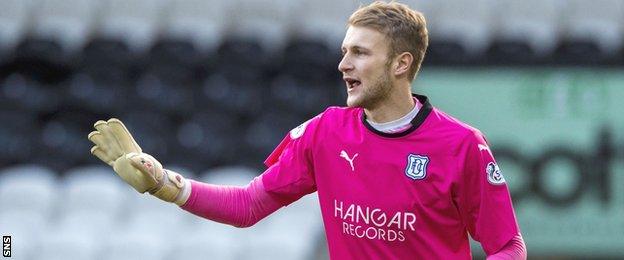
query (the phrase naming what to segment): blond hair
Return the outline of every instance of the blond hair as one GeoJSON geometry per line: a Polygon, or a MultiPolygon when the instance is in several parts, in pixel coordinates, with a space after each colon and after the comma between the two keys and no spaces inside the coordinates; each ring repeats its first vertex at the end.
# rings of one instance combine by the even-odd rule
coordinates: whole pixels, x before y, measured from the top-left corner
{"type": "Polygon", "coordinates": [[[409,52],[414,58],[408,76],[410,80],[414,79],[416,74],[419,70],[425,54],[428,44],[428,33],[424,16],[420,12],[410,9],[407,5],[395,2],[389,2],[375,1],[369,5],[361,7],[352,14],[348,21],[348,26],[357,26],[368,27],[378,31],[389,37],[390,41],[390,50],[389,57],[394,57],[399,54],[405,52],[409,52]]]}

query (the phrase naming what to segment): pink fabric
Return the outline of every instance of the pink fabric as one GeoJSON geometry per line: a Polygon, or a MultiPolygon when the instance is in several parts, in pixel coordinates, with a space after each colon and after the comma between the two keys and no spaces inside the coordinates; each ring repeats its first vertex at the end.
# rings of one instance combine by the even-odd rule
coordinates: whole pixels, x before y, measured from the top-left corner
{"type": "Polygon", "coordinates": [[[239,227],[248,227],[253,225],[281,207],[282,205],[266,193],[263,187],[261,178],[255,177],[251,183],[244,187],[226,186],[221,186],[203,183],[195,181],[191,181],[191,193],[189,198],[182,208],[194,214],[214,221],[239,227]]]}
{"type": "Polygon", "coordinates": [[[527,253],[525,244],[521,236],[515,236],[512,240],[508,242],[506,246],[496,253],[487,257],[487,260],[523,260],[527,259],[527,253]]]}
{"type": "Polygon", "coordinates": [[[481,243],[487,255],[492,255],[505,246],[519,231],[507,186],[483,136],[479,131],[430,106],[422,99],[423,105],[416,119],[421,118],[423,122],[415,124],[416,129],[402,136],[387,137],[376,133],[364,124],[362,109],[331,107],[318,116],[291,131],[264,163],[271,167],[261,176],[266,191],[284,204],[288,204],[311,192],[318,191],[319,198],[331,259],[471,259],[468,234],[481,243]]]}
{"type": "Polygon", "coordinates": [[[502,257],[506,254],[512,257],[519,244],[511,239],[520,234],[506,183],[482,134],[477,130],[433,108],[423,99],[424,103],[416,119],[421,118],[413,131],[402,136],[383,136],[366,127],[362,109],[333,107],[291,131],[264,163],[270,167],[246,187],[224,187],[192,181],[191,194],[183,209],[205,218],[240,227],[250,226],[281,207],[297,200],[307,194],[317,191],[321,208],[331,259],[471,259],[468,233],[481,244],[489,257],[502,257]]]}

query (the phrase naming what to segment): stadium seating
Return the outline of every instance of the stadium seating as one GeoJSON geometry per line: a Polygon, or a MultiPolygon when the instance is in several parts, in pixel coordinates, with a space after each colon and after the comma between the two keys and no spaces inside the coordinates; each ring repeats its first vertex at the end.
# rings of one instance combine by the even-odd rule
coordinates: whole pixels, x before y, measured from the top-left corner
{"type": "Polygon", "coordinates": [[[280,74],[275,77],[271,83],[270,90],[271,108],[278,110],[294,111],[301,118],[310,118],[320,113],[322,109],[328,106],[341,104],[344,100],[339,93],[342,89],[336,86],[340,84],[327,84],[332,79],[318,80],[301,78],[288,74],[280,74]]]}
{"type": "Polygon", "coordinates": [[[122,230],[128,233],[152,233],[156,232],[164,237],[174,237],[182,233],[188,232],[191,215],[183,213],[176,205],[164,203],[158,199],[146,194],[139,195],[135,193],[132,197],[128,206],[133,209],[126,217],[125,225],[122,230]]]}
{"type": "Polygon", "coordinates": [[[84,137],[91,131],[92,124],[103,115],[84,111],[79,108],[62,107],[57,110],[50,111],[41,115],[40,120],[42,124],[40,128],[41,132],[40,136],[36,137],[41,146],[35,158],[30,159],[36,162],[47,165],[58,171],[63,171],[71,167],[98,161],[89,154],[85,152],[90,150],[92,143],[84,141],[84,137]]]}
{"type": "Polygon", "coordinates": [[[201,227],[184,235],[173,241],[172,241],[176,250],[171,252],[169,259],[214,259],[231,260],[244,259],[240,256],[245,252],[245,242],[241,234],[242,230],[239,230],[233,227],[229,227],[223,224],[204,221],[200,225],[201,227]]]}
{"type": "Polygon", "coordinates": [[[155,40],[162,23],[161,17],[166,9],[168,2],[165,0],[107,0],[102,8],[103,8],[101,21],[96,26],[96,32],[105,38],[124,42],[129,46],[131,50],[138,52],[145,52],[155,40]]]}
{"type": "Polygon", "coordinates": [[[249,235],[250,240],[246,258],[271,259],[304,259],[312,257],[319,246],[323,234],[320,229],[322,222],[318,205],[318,197],[315,195],[307,195],[292,204],[285,207],[274,213],[251,228],[249,235]]]}
{"type": "Polygon", "coordinates": [[[10,106],[14,109],[22,110],[27,112],[40,113],[45,113],[59,107],[61,100],[61,94],[59,90],[54,89],[54,85],[43,83],[33,78],[21,73],[14,73],[9,75],[2,83],[2,87],[4,91],[2,94],[3,98],[10,103],[10,106]]]}
{"type": "Polygon", "coordinates": [[[29,17],[31,17],[32,0],[6,0],[0,2],[0,54],[3,54],[7,56],[0,55],[0,58],[7,57],[9,51],[16,46],[27,33],[27,25],[29,17]]]}
{"type": "Polygon", "coordinates": [[[92,17],[96,16],[96,12],[100,7],[100,1],[86,0],[39,0],[33,9],[34,13],[33,30],[31,34],[37,38],[52,39],[60,44],[64,51],[73,53],[82,48],[89,36],[95,21],[92,17]]]}
{"type": "Polygon", "coordinates": [[[23,211],[47,217],[51,216],[52,211],[58,199],[56,173],[47,168],[37,165],[32,164],[28,165],[19,165],[8,168],[4,168],[0,173],[0,197],[5,198],[12,198],[2,201],[2,212],[23,211]]]}
{"type": "Polygon", "coordinates": [[[265,112],[264,114],[257,118],[244,130],[245,132],[241,140],[248,149],[254,153],[248,155],[244,158],[253,158],[254,161],[261,162],[265,159],[288,133],[290,130],[304,122],[295,113],[287,113],[282,110],[271,109],[265,112]]]}
{"type": "Polygon", "coordinates": [[[237,145],[237,134],[241,131],[237,128],[238,124],[238,120],[232,116],[207,111],[195,113],[189,118],[179,123],[172,141],[172,147],[174,147],[174,153],[180,155],[176,157],[185,163],[201,162],[202,166],[195,163],[192,167],[195,171],[204,170],[209,166],[223,165],[233,161],[236,155],[236,149],[232,149],[237,145]],[[191,159],[186,161],[184,158],[191,159]]]}
{"type": "Polygon", "coordinates": [[[251,116],[257,116],[261,111],[265,101],[264,96],[266,93],[267,84],[264,73],[257,68],[243,66],[243,68],[236,70],[227,67],[215,72],[206,78],[201,87],[197,96],[201,100],[198,100],[199,106],[205,108],[210,108],[235,114],[242,117],[246,115],[251,116]]]}
{"type": "Polygon", "coordinates": [[[175,81],[180,81],[176,84],[187,86],[193,86],[193,84],[202,79],[208,73],[212,62],[209,55],[201,49],[195,46],[193,42],[180,39],[166,38],[162,38],[153,45],[150,51],[149,56],[146,60],[147,64],[146,68],[159,76],[175,81]]]}
{"type": "Polygon", "coordinates": [[[230,34],[234,38],[249,38],[257,40],[262,46],[266,50],[270,53],[278,53],[283,47],[290,34],[289,21],[296,19],[295,14],[290,10],[296,10],[300,2],[283,0],[239,0],[234,2],[233,10],[231,20],[232,21],[230,34]]]}
{"type": "MultiPolygon", "coordinates": [[[[22,110],[18,110],[10,107],[3,107],[0,111],[0,120],[3,122],[12,122],[9,124],[5,124],[0,130],[0,141],[3,145],[3,149],[0,149],[0,167],[2,167],[21,162],[26,162],[38,149],[38,142],[32,138],[39,135],[38,124],[35,115],[22,110]]],[[[0,98],[2,103],[6,105],[4,96],[0,98]]],[[[3,90],[7,90],[4,85],[0,85],[3,90]]]]}
{"type": "Polygon", "coordinates": [[[73,168],[65,173],[63,177],[63,191],[64,205],[63,209],[64,214],[71,214],[75,212],[81,212],[94,213],[94,215],[109,215],[116,218],[125,209],[123,203],[127,200],[128,194],[126,185],[121,179],[117,177],[110,167],[102,164],[97,164],[73,168]]]}
{"type": "Polygon", "coordinates": [[[559,32],[558,27],[559,18],[558,7],[558,0],[531,0],[523,1],[506,0],[499,1],[497,11],[493,16],[495,36],[487,51],[487,58],[489,63],[496,64],[522,64],[520,65],[546,63],[546,60],[556,47],[559,32]]]}
{"type": "Polygon", "coordinates": [[[194,110],[193,97],[194,92],[191,84],[183,84],[186,82],[175,75],[165,76],[150,72],[148,72],[141,75],[129,93],[130,99],[134,101],[133,106],[138,109],[150,110],[169,115],[182,115],[190,113],[194,110]]]}
{"type": "Polygon", "coordinates": [[[339,1],[324,0],[320,1],[302,1],[299,9],[295,9],[299,15],[293,18],[292,25],[296,30],[294,38],[307,40],[308,39],[314,39],[328,45],[330,49],[338,50],[344,36],[346,29],[345,25],[348,19],[348,15],[352,13],[358,6],[356,1],[339,1]]]}
{"type": "Polygon", "coordinates": [[[208,0],[210,1],[200,0],[172,0],[166,17],[163,26],[163,37],[167,39],[173,39],[187,41],[192,43],[194,47],[202,52],[213,52],[221,43],[225,36],[226,29],[229,25],[228,15],[232,12],[232,1],[208,0]]]}
{"type": "MultiPolygon", "coordinates": [[[[96,35],[85,46],[81,54],[80,67],[87,72],[98,72],[98,69],[103,70],[118,71],[119,74],[128,74],[132,72],[138,61],[138,54],[133,52],[125,42],[109,39],[96,35]]],[[[124,79],[128,79],[127,75],[124,79]]]]}
{"type": "Polygon", "coordinates": [[[0,231],[5,235],[11,235],[12,239],[12,258],[17,259],[34,259],[35,252],[40,249],[40,245],[42,241],[42,230],[46,229],[50,226],[48,217],[34,213],[31,213],[23,211],[4,211],[0,213],[0,231]]]}
{"type": "Polygon", "coordinates": [[[100,77],[108,77],[84,72],[77,72],[70,77],[60,88],[65,97],[64,103],[71,107],[77,107],[89,112],[107,117],[111,117],[118,114],[127,106],[125,97],[127,94],[128,90],[118,78],[107,78],[103,79],[100,77]]]}
{"type": "Polygon", "coordinates": [[[562,39],[554,56],[562,63],[569,64],[607,64],[616,62],[615,58],[619,56],[614,54],[619,54],[623,45],[624,36],[622,22],[624,18],[624,2],[615,0],[603,0],[590,2],[579,0],[573,0],[563,7],[562,39]]]}
{"type": "Polygon", "coordinates": [[[169,246],[171,242],[168,237],[158,234],[133,232],[120,230],[106,242],[106,250],[103,254],[103,259],[112,260],[152,259],[165,260],[172,248],[169,246]]]}
{"type": "Polygon", "coordinates": [[[172,138],[174,133],[173,128],[175,126],[170,123],[170,118],[165,114],[156,113],[156,111],[141,109],[142,110],[130,111],[124,114],[120,114],[118,118],[122,120],[132,134],[143,150],[158,158],[165,158],[170,155],[170,150],[167,144],[167,138],[172,138]]]}
{"type": "Polygon", "coordinates": [[[428,62],[435,64],[438,63],[450,63],[465,64],[480,59],[492,38],[492,30],[489,28],[492,14],[492,0],[455,0],[445,5],[436,5],[431,11],[431,15],[427,16],[430,35],[430,47],[428,51],[428,62]]]}
{"type": "Polygon", "coordinates": [[[337,48],[331,48],[323,41],[308,39],[293,39],[285,46],[283,53],[283,64],[280,70],[282,73],[291,75],[304,80],[325,80],[338,75],[337,67],[340,59],[340,50],[337,48]]]}
{"type": "Polygon", "coordinates": [[[56,260],[67,259],[68,255],[77,259],[97,259],[101,252],[101,244],[97,236],[86,235],[77,229],[57,229],[51,228],[41,235],[41,242],[38,250],[33,253],[33,259],[52,259],[56,260]]]}

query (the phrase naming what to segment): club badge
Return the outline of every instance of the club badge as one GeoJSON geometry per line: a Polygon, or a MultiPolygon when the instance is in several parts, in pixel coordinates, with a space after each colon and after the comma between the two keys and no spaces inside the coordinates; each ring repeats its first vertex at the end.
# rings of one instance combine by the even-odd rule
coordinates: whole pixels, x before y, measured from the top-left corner
{"type": "Polygon", "coordinates": [[[414,154],[410,154],[407,159],[407,165],[405,171],[406,176],[414,180],[420,180],[425,178],[427,174],[427,166],[429,162],[429,158],[426,156],[418,155],[414,154]]]}

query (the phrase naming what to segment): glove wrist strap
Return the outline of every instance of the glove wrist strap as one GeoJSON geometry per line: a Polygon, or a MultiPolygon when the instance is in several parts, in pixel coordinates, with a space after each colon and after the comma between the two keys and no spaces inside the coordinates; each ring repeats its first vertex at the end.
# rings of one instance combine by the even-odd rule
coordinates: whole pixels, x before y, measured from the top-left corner
{"type": "Polygon", "coordinates": [[[179,174],[175,172],[169,170],[163,169],[163,176],[162,180],[159,180],[156,186],[148,191],[155,196],[162,200],[169,202],[174,202],[180,193],[185,184],[184,178],[179,174]]]}

